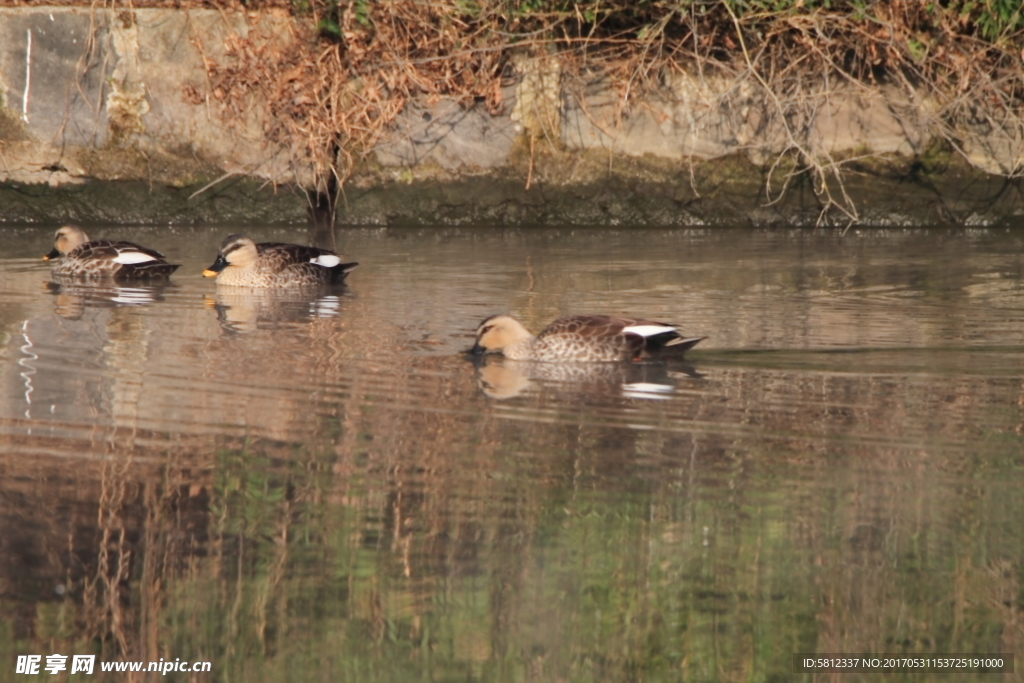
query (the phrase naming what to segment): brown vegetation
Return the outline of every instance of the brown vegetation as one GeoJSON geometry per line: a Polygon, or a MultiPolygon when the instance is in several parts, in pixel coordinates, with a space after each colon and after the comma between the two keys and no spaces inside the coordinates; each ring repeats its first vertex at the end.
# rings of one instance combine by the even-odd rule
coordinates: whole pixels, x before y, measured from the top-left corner
{"type": "MultiPolygon", "coordinates": [[[[513,58],[555,54],[563,79],[609,78],[619,92],[623,112],[638,95],[663,85],[667,72],[718,73],[752,86],[764,103],[763,130],[782,129],[786,143],[778,158],[788,169],[782,189],[797,175],[810,174],[826,208],[835,207],[854,219],[857,210],[842,191],[842,161],[823,155],[808,144],[809,123],[837,86],[896,86],[909,101],[934,100],[933,133],[959,151],[963,132],[981,127],[1017,146],[1023,139],[1020,18],[984,15],[960,3],[889,2],[868,4],[837,2],[829,10],[812,3],[760,3],[769,9],[755,12],[747,2],[531,2],[524,0],[477,4],[450,0],[384,2],[314,0],[291,5],[307,12],[306,33],[291,54],[267,55],[269,37],[254,34],[231,42],[229,62],[209,66],[214,96],[228,103],[254,93],[266,103],[274,127],[269,136],[291,146],[316,168],[323,192],[339,187],[412,97],[452,97],[466,103],[484,102],[493,112],[502,108],[501,83],[514,76],[513,58]]],[[[1002,169],[1007,176],[1021,173],[1019,163],[1002,169]]]]}
{"type": "Polygon", "coordinates": [[[795,178],[810,178],[823,206],[856,219],[856,206],[843,190],[842,169],[851,162],[814,148],[810,136],[815,115],[841,87],[861,91],[883,85],[923,113],[928,134],[971,161],[963,140],[982,133],[1010,151],[1000,156],[995,171],[1009,177],[1021,174],[1024,148],[1024,72],[1021,68],[1024,24],[1019,5],[1003,0],[982,3],[905,0],[871,3],[849,0],[819,1],[662,0],[637,3],[630,0],[503,0],[499,3],[450,0],[369,2],[365,0],[137,0],[95,2],[93,7],[213,7],[225,10],[286,10],[296,16],[297,40],[285,45],[254,28],[245,36],[231,36],[224,61],[208,60],[209,93],[188,92],[185,97],[218,99],[226,121],[255,99],[266,104],[269,140],[291,149],[296,162],[313,166],[321,196],[334,195],[411,98],[453,98],[463,103],[484,103],[493,113],[503,109],[502,85],[522,75],[515,67],[522,58],[548,56],[556,59],[564,93],[574,92],[573,84],[604,78],[617,90],[622,114],[644,93],[665,88],[671,73],[724,76],[757,103],[761,158],[773,158],[767,194],[776,199],[795,178]]]}

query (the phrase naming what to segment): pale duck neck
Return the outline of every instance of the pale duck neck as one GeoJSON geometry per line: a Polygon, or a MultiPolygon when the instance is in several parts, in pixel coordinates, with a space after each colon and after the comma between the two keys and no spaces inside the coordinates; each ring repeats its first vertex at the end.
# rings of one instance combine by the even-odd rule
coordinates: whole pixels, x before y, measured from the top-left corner
{"type": "Polygon", "coordinates": [[[514,360],[529,360],[533,359],[533,347],[537,337],[528,334],[528,336],[513,343],[507,346],[502,350],[502,354],[507,358],[514,360]]]}

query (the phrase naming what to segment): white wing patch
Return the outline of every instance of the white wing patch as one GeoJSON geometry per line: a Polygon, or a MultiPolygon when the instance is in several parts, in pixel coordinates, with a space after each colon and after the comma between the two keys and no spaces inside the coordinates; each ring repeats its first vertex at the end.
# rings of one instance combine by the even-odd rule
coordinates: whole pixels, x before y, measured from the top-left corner
{"type": "Polygon", "coordinates": [[[636,325],[623,328],[623,333],[632,333],[643,337],[647,337],[670,332],[676,332],[675,328],[669,326],[659,325],[636,325]]]}
{"type": "Polygon", "coordinates": [[[327,268],[331,268],[340,264],[341,260],[339,256],[332,254],[322,254],[309,260],[310,262],[327,268]]]}
{"type": "Polygon", "coordinates": [[[154,256],[138,251],[122,251],[112,260],[116,263],[123,264],[137,264],[150,262],[158,260],[154,256]]]}

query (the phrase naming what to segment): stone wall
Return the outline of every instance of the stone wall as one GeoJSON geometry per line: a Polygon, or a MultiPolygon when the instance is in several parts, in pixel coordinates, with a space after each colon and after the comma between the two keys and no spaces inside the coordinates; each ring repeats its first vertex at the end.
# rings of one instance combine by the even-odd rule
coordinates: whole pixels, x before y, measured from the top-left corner
{"type": "MultiPolygon", "coordinates": [[[[516,77],[503,92],[504,112],[498,115],[449,101],[409,104],[347,186],[338,212],[341,222],[391,224],[543,222],[564,224],[654,222],[674,225],[815,223],[823,219],[887,225],[926,222],[989,224],[1011,222],[1024,211],[1017,182],[1004,177],[1022,164],[1021,141],[1003,131],[967,131],[955,150],[936,144],[927,101],[909,101],[895,90],[838,88],[822,103],[790,117],[800,136],[769,115],[773,103],[760,100],[750,82],[704,73],[665,75],[660,88],[625,108],[619,92],[599,78],[586,83],[562,75],[557,58],[517,60],[516,77]],[[844,161],[842,174],[792,173],[794,157],[844,161]],[[837,202],[829,209],[825,189],[837,202]]],[[[293,18],[277,10],[251,13],[199,10],[36,7],[0,8],[0,221],[210,222],[307,220],[313,169],[264,137],[267,114],[257,101],[226,119],[203,64],[225,58],[225,38],[255,31],[276,41],[294,40],[293,18]]]]}

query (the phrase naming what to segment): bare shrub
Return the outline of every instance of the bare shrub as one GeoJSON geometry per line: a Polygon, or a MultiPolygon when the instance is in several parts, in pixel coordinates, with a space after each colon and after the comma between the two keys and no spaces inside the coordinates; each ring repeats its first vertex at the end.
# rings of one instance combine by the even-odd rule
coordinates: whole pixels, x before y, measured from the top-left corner
{"type": "Polygon", "coordinates": [[[626,0],[468,2],[463,0],[369,2],[365,0],[295,0],[297,39],[283,52],[270,55],[272,38],[252,31],[247,38],[231,37],[225,63],[207,63],[212,92],[227,117],[253,95],[268,109],[267,139],[291,149],[296,162],[312,164],[322,194],[341,186],[411,98],[453,98],[465,104],[483,102],[493,113],[502,110],[501,83],[512,76],[515,56],[555,56],[565,79],[604,76],[618,93],[621,112],[653,88],[663,87],[665,74],[677,71],[725,76],[755,92],[764,103],[763,130],[781,129],[786,144],[771,151],[776,160],[767,189],[769,202],[777,199],[794,178],[809,174],[825,216],[833,209],[854,222],[858,211],[843,187],[844,168],[852,159],[837,159],[813,146],[810,136],[813,119],[839,86],[869,89],[888,84],[926,113],[926,129],[975,164],[981,156],[967,148],[983,139],[1003,150],[986,155],[985,170],[1009,176],[1021,175],[1024,145],[1022,19],[995,1],[1002,15],[966,2],[848,2],[698,1],[636,3],[626,0]]]}

